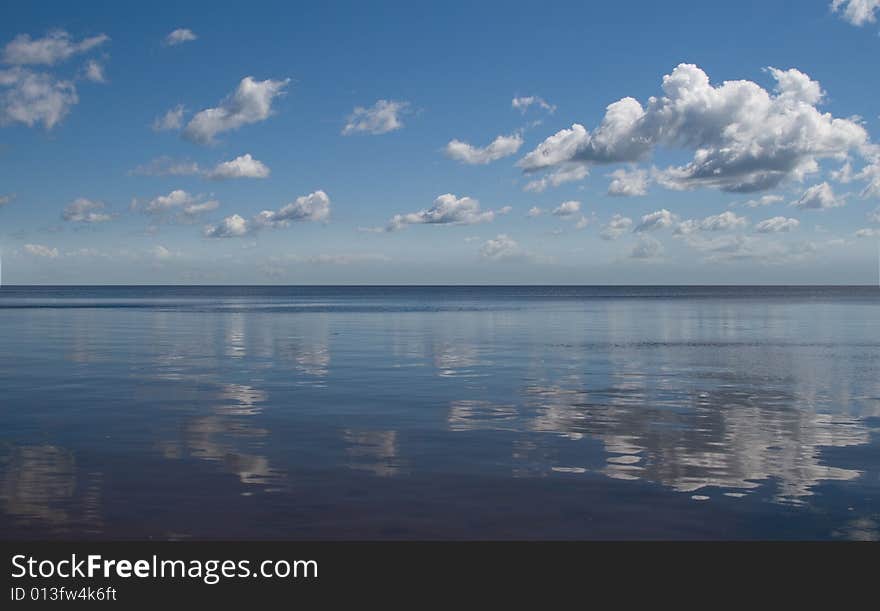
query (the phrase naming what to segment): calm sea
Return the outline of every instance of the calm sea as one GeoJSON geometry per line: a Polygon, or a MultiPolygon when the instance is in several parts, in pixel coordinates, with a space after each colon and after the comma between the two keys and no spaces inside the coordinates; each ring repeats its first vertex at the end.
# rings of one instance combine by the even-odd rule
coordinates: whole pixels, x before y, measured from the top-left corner
{"type": "Polygon", "coordinates": [[[0,538],[515,539],[765,539],[875,539],[880,537],[880,288],[667,287],[3,287],[0,291],[0,538]]]}

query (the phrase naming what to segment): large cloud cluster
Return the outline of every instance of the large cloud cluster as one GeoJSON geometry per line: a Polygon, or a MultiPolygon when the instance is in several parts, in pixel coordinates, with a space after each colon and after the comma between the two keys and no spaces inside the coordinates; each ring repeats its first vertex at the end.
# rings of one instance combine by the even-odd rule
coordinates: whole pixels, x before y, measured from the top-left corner
{"type": "MultiPolygon", "coordinates": [[[[78,54],[85,53],[105,43],[110,38],[103,34],[76,41],[64,30],[56,30],[41,38],[33,38],[27,34],[20,34],[4,46],[0,59],[11,67],[0,70],[0,125],[20,123],[30,127],[41,124],[49,130],[62,121],[79,99],[74,81],[70,79],[60,78],[51,72],[35,70],[29,66],[53,66],[63,62],[78,54]]],[[[103,68],[93,60],[86,65],[84,76],[88,80],[95,82],[104,82],[103,68]]]]}
{"type": "Polygon", "coordinates": [[[654,179],[668,188],[683,189],[710,187],[733,192],[750,192],[773,188],[789,178],[800,178],[816,170],[819,159],[843,155],[864,146],[868,138],[865,130],[856,120],[837,118],[816,108],[824,96],[819,84],[798,70],[768,69],[776,84],[773,93],[748,80],[727,81],[717,86],[710,83],[708,75],[694,64],[679,64],[662,82],[663,95],[650,98],[646,106],[629,96],[609,105],[599,126],[591,132],[578,123],[549,137],[517,163],[526,173],[573,164],[587,165],[637,162],[646,159],[658,146],[693,151],[691,163],[658,171],[654,179]]]}

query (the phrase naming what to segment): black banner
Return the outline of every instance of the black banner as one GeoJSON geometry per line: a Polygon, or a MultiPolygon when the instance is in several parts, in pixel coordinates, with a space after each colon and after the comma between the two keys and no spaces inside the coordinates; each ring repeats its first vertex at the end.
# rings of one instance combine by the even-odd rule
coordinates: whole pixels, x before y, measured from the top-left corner
{"type": "Polygon", "coordinates": [[[420,606],[428,599],[464,600],[476,592],[498,598],[581,596],[609,595],[650,600],[690,596],[695,588],[735,597],[761,590],[787,596],[838,592],[851,593],[854,587],[873,583],[877,544],[668,543],[538,543],[502,542],[441,543],[334,543],[300,542],[58,543],[20,542],[0,544],[3,554],[3,609],[48,604],[88,603],[127,608],[135,604],[246,604],[257,600],[342,601],[355,594],[377,600],[404,602],[415,592],[420,606]]]}

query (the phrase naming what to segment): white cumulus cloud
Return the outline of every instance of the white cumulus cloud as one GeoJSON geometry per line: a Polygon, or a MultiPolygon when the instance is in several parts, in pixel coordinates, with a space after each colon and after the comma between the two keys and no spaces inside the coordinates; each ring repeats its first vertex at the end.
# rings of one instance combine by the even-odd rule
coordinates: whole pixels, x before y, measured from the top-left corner
{"type": "Polygon", "coordinates": [[[635,232],[642,232],[668,228],[674,226],[678,220],[677,216],[666,209],[662,209],[642,216],[640,222],[635,228],[635,232]]]}
{"type": "Polygon", "coordinates": [[[90,224],[106,222],[112,220],[112,215],[108,214],[104,212],[105,206],[104,202],[90,200],[82,197],[76,199],[67,206],[62,213],[62,217],[65,221],[90,224]]]}
{"type": "Polygon", "coordinates": [[[683,189],[710,187],[733,192],[748,192],[769,189],[790,178],[800,179],[817,169],[817,159],[840,156],[864,146],[868,140],[866,130],[855,120],[837,118],[816,108],[824,97],[820,85],[798,70],[767,69],[777,85],[772,92],[749,80],[726,81],[717,86],[710,83],[708,75],[694,64],[681,64],[662,79],[663,95],[650,98],[646,107],[630,96],[610,104],[600,125],[592,132],[577,123],[552,135],[517,163],[527,173],[575,162],[602,164],[636,162],[646,158],[659,146],[693,151],[692,161],[684,166],[668,168],[657,173],[657,182],[668,188],[683,189]]]}
{"type": "MultiPolygon", "coordinates": [[[[75,41],[65,30],[55,30],[40,38],[32,38],[27,34],[19,34],[3,48],[0,60],[12,67],[0,70],[0,126],[18,122],[31,127],[41,123],[45,129],[50,129],[60,122],[79,101],[74,81],[61,78],[50,72],[40,71],[27,67],[36,65],[53,66],[74,56],[91,50],[110,39],[104,34],[75,41]]],[[[95,82],[104,82],[103,68],[98,62],[90,61],[85,66],[81,74],[85,79],[95,82]]]]}
{"type": "Polygon", "coordinates": [[[220,163],[207,173],[207,176],[212,179],[219,180],[237,178],[267,178],[270,173],[269,168],[260,161],[254,158],[249,154],[245,154],[230,161],[220,163]]]}
{"type": "Polygon", "coordinates": [[[530,181],[524,186],[524,190],[532,192],[543,192],[549,187],[556,187],[568,182],[576,182],[582,180],[588,176],[589,172],[589,168],[586,164],[576,163],[565,164],[560,167],[555,169],[545,176],[530,181]]]}
{"type": "Polygon", "coordinates": [[[511,104],[513,108],[524,114],[530,107],[534,106],[542,109],[551,114],[555,112],[556,108],[555,106],[550,104],[545,100],[538,96],[519,96],[513,98],[511,104]]]}
{"type": "Polygon", "coordinates": [[[195,114],[184,129],[184,136],[191,141],[202,144],[212,143],[217,135],[223,132],[237,129],[245,125],[262,122],[271,116],[273,100],[282,95],[290,79],[257,81],[249,75],[241,80],[235,91],[224,99],[217,107],[207,108],[195,114]]]}
{"type": "Polygon", "coordinates": [[[630,253],[631,258],[643,260],[654,260],[662,257],[665,251],[661,242],[648,235],[642,235],[632,249],[630,253]]]}
{"type": "Polygon", "coordinates": [[[372,107],[355,107],[342,130],[342,135],[350,135],[360,133],[375,135],[383,134],[400,129],[404,126],[401,116],[409,110],[409,103],[404,101],[386,100],[380,99],[372,107]]]}
{"type": "Polygon", "coordinates": [[[495,238],[487,240],[481,247],[480,252],[482,257],[493,260],[499,260],[518,256],[522,254],[517,242],[509,236],[505,234],[498,234],[495,238]]]}
{"type": "Polygon", "coordinates": [[[447,193],[436,198],[431,207],[416,212],[396,215],[391,219],[387,227],[388,231],[398,230],[413,224],[462,225],[469,225],[484,222],[491,222],[495,217],[496,211],[481,211],[479,201],[466,196],[459,198],[453,194],[447,193]]]}
{"type": "Polygon", "coordinates": [[[95,60],[89,60],[84,67],[84,77],[91,82],[100,83],[106,83],[106,77],[103,65],[95,60]]]}
{"type": "Polygon", "coordinates": [[[773,194],[768,194],[755,199],[751,199],[746,201],[734,204],[732,205],[752,208],[756,208],[768,206],[777,203],[781,202],[785,199],[782,196],[773,194]]]}
{"type": "Polygon", "coordinates": [[[37,72],[18,67],[0,71],[0,125],[12,123],[20,123],[30,127],[41,123],[46,129],[50,129],[60,122],[69,112],[71,107],[78,103],[79,99],[73,82],[57,79],[49,73],[37,72]]]}
{"type": "Polygon", "coordinates": [[[240,237],[246,235],[250,230],[249,224],[244,218],[237,214],[234,214],[223,219],[219,224],[206,226],[203,233],[205,237],[214,238],[240,237]]]}
{"type": "Polygon", "coordinates": [[[643,196],[647,194],[648,180],[648,175],[646,171],[638,169],[630,171],[623,169],[619,169],[611,173],[612,182],[609,185],[607,193],[612,196],[622,196],[626,197],[643,196]]]}
{"type": "Polygon", "coordinates": [[[573,200],[569,200],[562,203],[554,209],[553,208],[552,214],[560,217],[571,217],[580,213],[581,209],[581,202],[573,200]]]}
{"type": "Polygon", "coordinates": [[[178,105],[169,110],[164,114],[158,117],[153,121],[152,128],[155,131],[179,130],[182,126],[185,109],[183,105],[178,105]]]}
{"type": "Polygon", "coordinates": [[[203,233],[206,237],[216,238],[239,237],[256,232],[265,228],[281,228],[286,227],[293,222],[320,222],[329,219],[331,207],[331,200],[322,189],[301,197],[277,210],[263,210],[249,221],[237,214],[226,217],[218,224],[205,226],[203,233]]]}
{"type": "Polygon", "coordinates": [[[633,224],[632,219],[616,213],[607,224],[603,226],[600,236],[602,239],[611,241],[617,239],[626,233],[629,232],[633,224]]]}
{"type": "Polygon", "coordinates": [[[822,210],[838,207],[845,205],[844,198],[836,196],[831,186],[826,181],[819,184],[809,187],[799,199],[791,202],[791,206],[801,209],[822,210]]]}
{"type": "Polygon", "coordinates": [[[723,231],[743,228],[748,225],[748,219],[737,215],[730,211],[726,211],[719,214],[706,217],[702,219],[689,219],[682,222],[675,228],[675,233],[679,235],[686,235],[701,231],[723,231]]]}
{"type": "Polygon", "coordinates": [[[206,213],[215,210],[219,207],[219,201],[211,199],[206,199],[202,196],[193,195],[184,190],[178,189],[170,192],[166,195],[160,195],[146,202],[134,201],[131,209],[139,210],[165,221],[177,221],[183,223],[193,222],[206,213]]]}
{"type": "Polygon", "coordinates": [[[445,146],[445,154],[452,159],[471,165],[486,164],[514,154],[519,150],[523,143],[522,137],[518,134],[507,135],[499,135],[488,145],[484,147],[476,147],[465,142],[454,139],[445,146]]]}
{"type": "Polygon", "coordinates": [[[74,55],[84,53],[108,41],[109,37],[103,33],[77,42],[72,39],[69,33],[63,30],[55,30],[40,38],[33,38],[28,34],[19,34],[11,41],[5,45],[2,55],[2,61],[7,64],[16,65],[53,65],[66,60],[74,55]]]}
{"type": "Polygon", "coordinates": [[[831,4],[832,10],[840,13],[843,19],[856,26],[861,26],[867,23],[872,23],[876,21],[875,13],[880,6],[880,0],[833,0],[831,4]]]}
{"type": "Polygon", "coordinates": [[[755,226],[755,230],[759,233],[771,233],[788,232],[797,229],[800,225],[799,219],[789,218],[781,216],[777,216],[758,222],[755,226]]]}
{"type": "Polygon", "coordinates": [[[186,28],[178,28],[169,33],[164,40],[164,44],[167,46],[174,46],[195,40],[199,37],[191,30],[186,28]]]}

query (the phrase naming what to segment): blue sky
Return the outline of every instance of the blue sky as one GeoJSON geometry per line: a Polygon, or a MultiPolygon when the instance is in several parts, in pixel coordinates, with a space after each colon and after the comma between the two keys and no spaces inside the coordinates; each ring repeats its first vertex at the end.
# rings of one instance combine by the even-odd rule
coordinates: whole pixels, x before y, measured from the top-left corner
{"type": "Polygon", "coordinates": [[[0,233],[6,284],[83,283],[875,283],[880,232],[880,124],[875,62],[880,42],[876,0],[800,2],[666,3],[312,3],[156,3],[149,5],[25,2],[3,9],[0,33],[0,233]]]}

